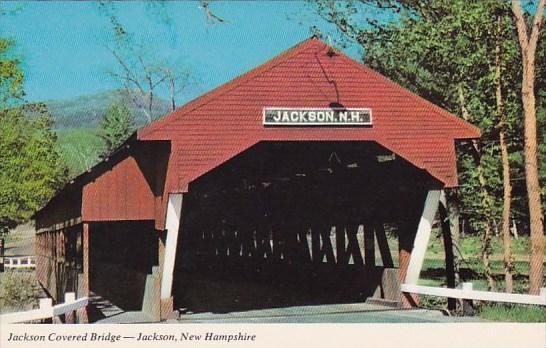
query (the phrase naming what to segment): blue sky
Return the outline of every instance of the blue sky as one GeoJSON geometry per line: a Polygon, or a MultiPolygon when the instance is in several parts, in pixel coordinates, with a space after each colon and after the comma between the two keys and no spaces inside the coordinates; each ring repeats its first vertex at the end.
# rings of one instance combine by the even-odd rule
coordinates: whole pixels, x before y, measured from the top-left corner
{"type": "MultiPolygon", "coordinates": [[[[310,36],[309,28],[314,25],[324,32],[333,32],[333,27],[320,19],[306,2],[292,1],[250,2],[237,1],[214,3],[210,5],[213,12],[228,21],[222,24],[212,24],[207,21],[199,2],[170,2],[158,8],[140,2],[114,3],[120,21],[138,42],[143,42],[154,57],[188,67],[193,77],[192,87],[180,96],[178,102],[184,102],[229,80],[274,56],[310,36]]],[[[9,10],[17,9],[15,13],[0,17],[1,36],[13,38],[16,42],[15,53],[21,58],[26,78],[25,85],[28,100],[33,101],[68,98],[121,87],[119,83],[106,73],[117,65],[112,55],[106,48],[112,41],[112,30],[108,18],[95,2],[31,2],[26,3],[4,3],[2,8],[9,10]]],[[[360,60],[362,53],[356,46],[347,48],[347,53],[360,60]]]]}

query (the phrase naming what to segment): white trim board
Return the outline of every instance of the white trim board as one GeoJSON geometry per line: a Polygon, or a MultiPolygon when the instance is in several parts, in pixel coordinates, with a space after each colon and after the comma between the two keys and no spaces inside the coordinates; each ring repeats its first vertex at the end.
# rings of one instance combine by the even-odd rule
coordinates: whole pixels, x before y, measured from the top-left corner
{"type": "Polygon", "coordinates": [[[437,212],[442,190],[438,189],[430,189],[427,194],[422,214],[418,226],[414,241],[406,276],[404,280],[405,283],[416,285],[420,274],[425,257],[426,250],[428,245],[431,233],[433,221],[437,212]]]}
{"type": "Polygon", "coordinates": [[[75,297],[75,293],[65,293],[65,303],[58,304],[54,306],[52,304],[52,299],[48,298],[40,299],[38,309],[20,312],[7,313],[0,315],[0,324],[9,324],[25,322],[50,318],[75,311],[88,305],[88,298],[84,297],[77,299],[75,297]]]}
{"type": "Polygon", "coordinates": [[[171,297],[172,289],[173,277],[178,239],[183,195],[178,193],[179,194],[169,194],[166,218],[166,226],[167,234],[165,246],[165,251],[163,267],[163,272],[161,282],[161,299],[167,299],[171,297]]]}
{"type": "Polygon", "coordinates": [[[409,284],[401,284],[401,289],[403,292],[424,295],[462,299],[512,303],[536,305],[546,306],[546,288],[541,289],[540,295],[536,295],[520,294],[497,292],[473,290],[471,284],[472,283],[463,283],[465,286],[461,289],[457,289],[436,287],[424,286],[409,284]]]}

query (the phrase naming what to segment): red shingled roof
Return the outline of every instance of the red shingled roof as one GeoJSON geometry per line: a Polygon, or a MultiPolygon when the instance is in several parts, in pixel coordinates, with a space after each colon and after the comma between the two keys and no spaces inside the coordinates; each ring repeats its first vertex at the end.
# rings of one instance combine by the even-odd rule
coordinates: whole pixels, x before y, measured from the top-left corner
{"type": "Polygon", "coordinates": [[[169,166],[169,191],[184,191],[188,183],[260,141],[275,140],[283,141],[305,140],[328,141],[375,141],[426,171],[449,187],[457,185],[456,161],[454,143],[456,139],[476,138],[480,136],[479,129],[412,93],[367,67],[355,61],[338,51],[333,56],[328,54],[330,47],[318,39],[308,39],[271,60],[210,92],[192,101],[165,117],[140,130],[137,137],[141,140],[170,140],[172,144],[172,154],[169,166]],[[329,107],[333,101],[347,107],[364,107],[372,109],[373,126],[368,128],[332,128],[264,127],[262,123],[262,111],[264,107],[329,107]]]}

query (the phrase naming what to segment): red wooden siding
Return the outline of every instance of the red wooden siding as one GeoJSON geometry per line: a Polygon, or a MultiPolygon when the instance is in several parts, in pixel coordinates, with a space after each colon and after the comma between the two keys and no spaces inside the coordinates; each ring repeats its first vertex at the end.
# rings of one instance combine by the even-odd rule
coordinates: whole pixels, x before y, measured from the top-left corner
{"type": "Polygon", "coordinates": [[[81,225],[82,224],[53,231],[40,232],[36,236],[36,277],[39,282],[55,300],[62,302],[65,292],[77,292],[79,276],[81,272],[82,253],[81,246],[81,225]]]}
{"type": "MultiPolygon", "coordinates": [[[[43,208],[38,212],[34,216],[36,223],[36,230],[39,231],[43,229],[51,229],[53,225],[69,223],[70,224],[76,223],[76,220],[81,219],[81,214],[82,198],[81,194],[82,190],[81,186],[72,184],[68,184],[64,190],[56,196],[43,208]]],[[[62,228],[61,226],[57,226],[56,229],[62,228]]]]}
{"type": "Polygon", "coordinates": [[[171,162],[167,183],[170,191],[185,191],[189,182],[260,141],[268,140],[289,141],[299,140],[304,141],[376,141],[417,166],[424,169],[448,187],[457,186],[456,163],[454,144],[455,139],[475,138],[479,136],[478,129],[408,91],[377,73],[337,51],[334,56],[327,54],[330,48],[320,40],[310,39],[251,71],[178,109],[168,116],[140,130],[137,137],[142,140],[173,140],[171,162]],[[339,103],[347,107],[372,107],[373,126],[366,128],[309,128],[263,127],[262,122],[262,109],[267,106],[290,107],[328,107],[332,102],[339,103]]]}
{"type": "Polygon", "coordinates": [[[90,173],[75,179],[81,190],[68,193],[64,190],[36,217],[43,226],[74,216],[81,216],[84,221],[155,220],[156,229],[163,229],[168,193],[186,191],[190,182],[261,141],[374,141],[427,172],[447,187],[457,186],[455,140],[479,137],[480,133],[477,128],[423,99],[316,39],[309,39],[260,66],[176,110],[169,115],[143,128],[127,142],[131,146],[119,150],[114,159],[95,166],[90,173]],[[372,109],[373,126],[368,127],[263,127],[262,122],[263,107],[329,107],[332,102],[348,107],[366,107],[372,109]]]}
{"type": "Polygon", "coordinates": [[[130,155],[118,163],[88,184],[84,186],[83,193],[82,217],[84,221],[108,221],[131,220],[153,220],[155,217],[155,197],[151,188],[134,156],[130,155]]]}

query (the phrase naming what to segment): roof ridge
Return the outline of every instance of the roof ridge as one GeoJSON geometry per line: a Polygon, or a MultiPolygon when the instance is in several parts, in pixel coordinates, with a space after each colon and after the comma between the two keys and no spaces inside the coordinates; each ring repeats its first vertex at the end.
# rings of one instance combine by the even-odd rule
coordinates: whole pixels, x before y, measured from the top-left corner
{"type": "Polygon", "coordinates": [[[353,59],[334,47],[335,52],[344,58],[345,60],[358,67],[362,70],[373,75],[378,78],[388,83],[404,94],[414,97],[415,99],[426,107],[430,109],[438,115],[453,121],[464,127],[471,132],[481,134],[481,130],[476,126],[444,109],[406,88],[382,74],[372,69],[368,66],[353,59]]]}
{"type": "Polygon", "coordinates": [[[405,88],[396,82],[383,75],[364,64],[353,59],[338,49],[329,45],[315,36],[309,38],[300,42],[270,59],[225,83],[204,94],[197,97],[165,116],[138,130],[138,138],[142,139],[159,129],[163,128],[164,125],[174,118],[180,117],[205,105],[216,98],[225,94],[245,83],[276,67],[290,59],[302,53],[299,49],[306,44],[315,41],[320,44],[331,49],[343,59],[359,69],[387,83],[404,95],[411,97],[423,106],[433,112],[437,115],[456,123],[472,134],[459,138],[468,138],[478,136],[481,132],[479,128],[431,102],[417,94],[405,88]]]}
{"type": "Polygon", "coordinates": [[[212,100],[238,87],[242,84],[251,80],[285,62],[289,59],[303,53],[299,49],[307,43],[314,41],[320,42],[327,47],[331,47],[314,36],[302,41],[240,75],[224,83],[210,91],[191,100],[169,114],[149,124],[138,130],[138,138],[141,139],[161,128],[166,123],[177,116],[181,116],[197,109],[205,105],[212,100]]]}

